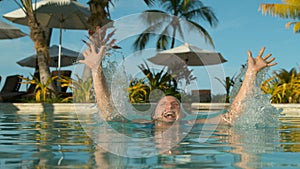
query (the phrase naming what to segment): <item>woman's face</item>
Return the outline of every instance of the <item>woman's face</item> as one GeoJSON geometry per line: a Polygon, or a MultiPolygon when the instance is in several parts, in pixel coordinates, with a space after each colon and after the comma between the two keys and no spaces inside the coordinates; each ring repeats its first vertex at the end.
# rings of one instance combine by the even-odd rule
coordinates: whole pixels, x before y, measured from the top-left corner
{"type": "Polygon", "coordinates": [[[171,96],[166,96],[162,98],[158,103],[154,113],[153,119],[158,120],[165,122],[175,122],[179,117],[181,112],[180,109],[180,104],[178,100],[175,97],[171,96]]]}

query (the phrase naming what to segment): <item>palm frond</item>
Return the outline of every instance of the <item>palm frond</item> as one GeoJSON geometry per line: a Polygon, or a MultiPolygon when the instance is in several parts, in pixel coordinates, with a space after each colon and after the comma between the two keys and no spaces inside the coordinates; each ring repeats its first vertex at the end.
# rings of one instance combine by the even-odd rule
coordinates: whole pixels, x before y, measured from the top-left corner
{"type": "Polygon", "coordinates": [[[273,16],[278,16],[282,18],[286,18],[299,19],[300,13],[300,5],[290,4],[282,3],[284,4],[261,4],[259,10],[262,10],[262,13],[265,14],[269,14],[273,16]]]}
{"type": "Polygon", "coordinates": [[[293,29],[294,33],[299,33],[300,31],[300,22],[289,22],[286,24],[286,28],[289,29],[291,25],[294,25],[293,29]]]}
{"type": "Polygon", "coordinates": [[[166,47],[169,41],[170,37],[164,34],[160,34],[156,43],[156,48],[159,49],[166,50],[167,48],[166,47]]]}
{"type": "Polygon", "coordinates": [[[203,7],[196,9],[186,12],[188,13],[183,13],[183,15],[186,19],[190,21],[191,20],[199,18],[200,20],[200,18],[204,21],[208,22],[211,27],[216,27],[219,21],[218,20],[213,11],[210,7],[203,7]]]}
{"type": "Polygon", "coordinates": [[[134,42],[133,44],[134,50],[140,50],[144,49],[150,40],[150,39],[155,37],[156,36],[158,35],[154,32],[158,32],[156,31],[161,27],[163,22],[159,22],[161,23],[152,24],[154,25],[150,26],[143,31],[134,42]]]}
{"type": "Polygon", "coordinates": [[[166,47],[169,42],[170,37],[171,38],[175,38],[174,36],[175,32],[174,31],[177,31],[174,29],[173,28],[173,37],[171,33],[172,31],[173,26],[174,28],[174,24],[172,22],[168,22],[170,23],[166,25],[163,30],[158,36],[157,45],[156,44],[157,49],[165,49],[163,50],[167,49],[166,47]]]}
{"type": "MultiPolygon", "coordinates": [[[[186,41],[184,39],[184,31],[183,31],[181,26],[179,25],[176,30],[177,32],[178,30],[179,36],[184,40],[182,41],[186,41]]],[[[175,38],[174,35],[173,38],[175,38]]]]}
{"type": "MultiPolygon", "coordinates": [[[[196,30],[201,36],[202,34],[204,38],[206,42],[207,42],[213,46],[213,47],[215,46],[212,38],[206,30],[206,29],[202,27],[202,26],[197,23],[193,21],[189,21],[193,26],[197,28],[198,29],[194,29],[192,30],[196,30]]],[[[192,25],[187,25],[190,26],[192,25]]],[[[190,28],[192,29],[192,27],[190,28]]]]}
{"type": "Polygon", "coordinates": [[[204,5],[201,1],[197,0],[183,0],[181,4],[180,5],[180,10],[183,11],[188,12],[186,11],[191,11],[191,10],[203,7],[204,5]]]}
{"type": "Polygon", "coordinates": [[[159,10],[145,10],[140,16],[140,17],[142,20],[143,21],[150,26],[154,24],[158,24],[169,20],[170,16],[170,15],[163,11],[159,10]]]}
{"type": "Polygon", "coordinates": [[[155,6],[153,5],[157,4],[158,1],[156,0],[144,0],[144,2],[145,2],[147,6],[155,6]]]}

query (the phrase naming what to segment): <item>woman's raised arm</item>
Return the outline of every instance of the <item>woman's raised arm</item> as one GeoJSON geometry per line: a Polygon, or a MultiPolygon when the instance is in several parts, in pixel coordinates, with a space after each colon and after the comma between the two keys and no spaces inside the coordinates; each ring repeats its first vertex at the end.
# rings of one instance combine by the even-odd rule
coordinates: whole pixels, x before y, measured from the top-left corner
{"type": "Polygon", "coordinates": [[[222,116],[222,120],[227,123],[232,124],[233,124],[235,120],[243,111],[245,106],[243,101],[251,94],[252,94],[254,88],[256,84],[257,73],[266,67],[270,67],[275,65],[278,63],[274,62],[275,58],[270,58],[272,54],[267,54],[264,56],[265,47],[263,47],[256,58],[253,58],[252,55],[251,51],[248,51],[248,67],[244,76],[244,77],[241,88],[240,89],[236,96],[233,100],[227,112],[228,113],[223,114],[222,116]]]}

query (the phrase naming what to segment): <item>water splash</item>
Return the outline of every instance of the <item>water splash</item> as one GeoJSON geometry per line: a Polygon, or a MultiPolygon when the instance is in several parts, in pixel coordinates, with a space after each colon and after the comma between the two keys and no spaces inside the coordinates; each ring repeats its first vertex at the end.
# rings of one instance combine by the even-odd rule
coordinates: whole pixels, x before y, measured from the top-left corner
{"type": "MultiPolygon", "coordinates": [[[[274,127],[278,126],[280,113],[281,113],[282,109],[276,109],[271,103],[271,96],[268,94],[264,94],[261,89],[260,87],[262,83],[266,78],[266,76],[270,68],[266,68],[261,71],[258,74],[256,79],[255,86],[251,95],[249,95],[243,104],[247,105],[244,110],[241,116],[236,120],[235,127],[240,128],[257,128],[274,127]]],[[[246,71],[248,65],[244,65],[241,69],[241,70],[240,74],[236,77],[235,82],[235,84],[231,93],[230,98],[234,98],[239,90],[240,88],[242,83],[242,79],[246,71]]]]}
{"type": "Polygon", "coordinates": [[[112,103],[115,109],[114,116],[115,119],[122,118],[126,118],[127,120],[131,120],[137,118],[143,119],[145,114],[148,114],[150,118],[151,111],[153,108],[148,110],[147,112],[141,112],[135,109],[131,103],[130,104],[128,89],[130,79],[131,75],[128,71],[125,65],[125,59],[123,56],[122,60],[116,61],[107,61],[107,67],[104,71],[105,75],[107,78],[107,84],[108,84],[111,95],[112,103]]]}
{"type": "Polygon", "coordinates": [[[246,71],[246,65],[242,65],[242,69],[241,67],[240,72],[234,79],[234,85],[232,90],[231,91],[229,97],[230,95],[230,102],[231,104],[233,100],[237,94],[242,84],[242,79],[246,71]]]}

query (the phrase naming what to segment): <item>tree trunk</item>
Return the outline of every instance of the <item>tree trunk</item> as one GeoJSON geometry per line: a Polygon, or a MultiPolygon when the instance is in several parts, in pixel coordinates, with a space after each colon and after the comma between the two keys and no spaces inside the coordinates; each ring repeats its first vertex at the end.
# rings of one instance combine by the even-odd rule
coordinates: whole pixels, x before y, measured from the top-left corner
{"type": "MultiPolygon", "coordinates": [[[[48,44],[45,33],[44,29],[39,25],[38,21],[37,21],[33,11],[29,7],[25,7],[25,8],[27,12],[28,21],[28,25],[30,28],[30,36],[34,43],[34,46],[36,50],[38,62],[38,66],[40,75],[40,82],[44,84],[46,84],[47,80],[52,77],[51,76],[49,66],[50,57],[49,54],[48,44]]],[[[57,93],[57,90],[53,83],[52,83],[47,87],[55,93],[57,93]]]]}
{"type": "MultiPolygon", "coordinates": [[[[45,33],[46,37],[47,46],[50,46],[51,37],[52,33],[52,28],[44,28],[45,33]]],[[[36,57],[35,74],[34,72],[35,77],[39,79],[40,81],[40,73],[38,63],[38,57],[36,57]]]]}
{"type": "Polygon", "coordinates": [[[90,0],[88,3],[90,8],[91,14],[91,15],[88,20],[89,25],[90,29],[89,27],[90,34],[93,34],[95,31],[97,26],[101,27],[102,26],[106,24],[109,16],[109,13],[104,9],[108,8],[109,2],[109,0],[90,0]]]}

